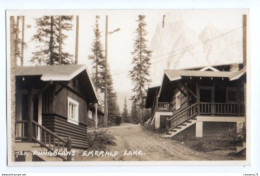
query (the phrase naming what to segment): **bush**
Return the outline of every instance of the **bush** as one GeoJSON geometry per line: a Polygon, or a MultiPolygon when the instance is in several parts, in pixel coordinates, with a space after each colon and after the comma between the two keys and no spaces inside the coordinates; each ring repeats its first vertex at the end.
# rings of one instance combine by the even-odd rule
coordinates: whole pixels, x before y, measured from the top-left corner
{"type": "Polygon", "coordinates": [[[109,145],[116,145],[115,141],[115,137],[113,135],[109,134],[105,131],[93,131],[91,135],[90,133],[89,139],[90,149],[95,150],[102,150],[106,149],[106,146],[109,145]]]}

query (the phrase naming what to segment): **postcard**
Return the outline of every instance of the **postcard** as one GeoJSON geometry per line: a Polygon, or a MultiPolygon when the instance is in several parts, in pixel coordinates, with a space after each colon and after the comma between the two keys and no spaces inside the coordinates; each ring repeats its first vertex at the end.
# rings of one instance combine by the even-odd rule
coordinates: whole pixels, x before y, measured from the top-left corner
{"type": "Polygon", "coordinates": [[[250,161],[250,110],[248,106],[249,69],[249,34],[250,21],[248,9],[208,9],[192,10],[173,9],[171,10],[10,10],[6,11],[7,69],[7,109],[8,143],[8,165],[15,165],[155,165],[248,165],[250,161]]]}

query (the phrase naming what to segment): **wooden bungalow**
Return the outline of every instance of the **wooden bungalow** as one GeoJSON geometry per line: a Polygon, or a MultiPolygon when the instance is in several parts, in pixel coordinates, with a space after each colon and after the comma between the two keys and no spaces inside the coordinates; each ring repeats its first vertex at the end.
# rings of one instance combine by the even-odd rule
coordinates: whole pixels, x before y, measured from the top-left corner
{"type": "Polygon", "coordinates": [[[165,70],[161,86],[153,87],[149,88],[148,91],[146,103],[146,108],[152,108],[152,117],[148,122],[156,129],[162,129],[166,131],[165,137],[184,137],[188,138],[209,137],[217,139],[222,137],[229,131],[236,131],[241,128],[245,120],[244,85],[246,81],[246,68],[241,68],[241,65],[236,64],[234,65],[230,65],[215,67],[210,67],[181,70],[165,70]]]}
{"type": "MultiPolygon", "coordinates": [[[[17,150],[21,150],[20,146],[24,143],[29,144],[36,143],[50,151],[59,151],[64,150],[69,151],[74,148],[77,149],[88,149],[87,130],[89,124],[88,110],[94,113],[91,117],[94,124],[97,122],[97,110],[93,109],[98,101],[94,86],[85,65],[54,65],[52,66],[29,66],[17,67],[16,72],[16,110],[15,135],[17,150]]],[[[62,157],[63,160],[70,160],[71,158],[62,157]]]]}

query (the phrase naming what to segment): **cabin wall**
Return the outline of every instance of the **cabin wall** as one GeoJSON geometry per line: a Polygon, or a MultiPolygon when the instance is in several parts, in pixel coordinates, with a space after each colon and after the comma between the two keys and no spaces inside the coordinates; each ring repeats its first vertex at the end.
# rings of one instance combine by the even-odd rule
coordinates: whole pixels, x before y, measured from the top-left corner
{"type": "Polygon", "coordinates": [[[55,90],[56,90],[57,93],[56,93],[53,105],[53,110],[52,112],[56,114],[67,118],[68,114],[68,97],[78,102],[79,104],[79,122],[81,123],[85,123],[86,125],[88,112],[87,109],[88,109],[87,105],[87,102],[81,97],[67,88],[65,87],[61,87],[61,85],[57,85],[55,90]]]}
{"type": "Polygon", "coordinates": [[[66,140],[67,140],[70,135],[72,142],[72,147],[74,148],[78,148],[87,149],[89,145],[88,143],[87,136],[87,132],[86,134],[87,129],[87,125],[82,123],[79,123],[79,125],[77,125],[67,122],[67,119],[64,117],[53,114],[43,114],[43,123],[42,121],[43,126],[44,126],[66,140]]]}

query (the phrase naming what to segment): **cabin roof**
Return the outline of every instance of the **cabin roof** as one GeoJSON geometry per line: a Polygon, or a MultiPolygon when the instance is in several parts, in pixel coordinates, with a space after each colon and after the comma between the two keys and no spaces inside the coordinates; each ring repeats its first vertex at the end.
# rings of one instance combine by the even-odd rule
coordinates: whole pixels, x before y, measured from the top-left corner
{"type": "Polygon", "coordinates": [[[51,81],[49,80],[56,81],[69,81],[81,72],[87,68],[86,65],[78,65],[72,64],[74,65],[54,65],[34,66],[27,66],[17,67],[16,72],[16,76],[41,76],[41,80],[44,81],[51,81]]]}
{"type": "Polygon", "coordinates": [[[229,78],[231,81],[237,80],[238,79],[246,73],[246,67],[243,67],[242,69],[232,74],[229,78]]]}
{"type": "Polygon", "coordinates": [[[83,86],[86,86],[86,90],[90,91],[91,93],[91,100],[94,101],[98,101],[97,94],[93,83],[87,68],[87,65],[78,65],[74,64],[72,65],[54,65],[34,66],[18,66],[16,69],[16,76],[40,76],[41,81],[69,81],[76,77],[78,75],[82,73],[81,78],[84,78],[84,81],[82,81],[83,86]]]}
{"type": "Polygon", "coordinates": [[[156,86],[152,87],[149,87],[147,91],[147,95],[146,100],[145,108],[151,108],[153,106],[153,102],[156,94],[159,92],[160,86],[156,86]]]}
{"type": "Polygon", "coordinates": [[[218,71],[204,71],[186,70],[165,70],[165,74],[169,79],[171,81],[175,81],[181,79],[183,77],[214,77],[212,78],[217,77],[222,78],[220,77],[229,78],[233,73],[234,75],[234,72],[218,71]]]}

